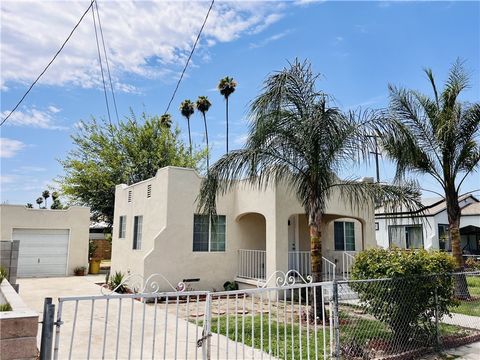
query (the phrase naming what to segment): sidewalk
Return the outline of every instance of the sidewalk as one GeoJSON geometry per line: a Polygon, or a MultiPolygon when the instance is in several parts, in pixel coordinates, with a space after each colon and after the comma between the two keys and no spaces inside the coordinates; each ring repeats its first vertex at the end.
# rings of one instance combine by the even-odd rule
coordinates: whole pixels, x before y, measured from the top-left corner
{"type": "Polygon", "coordinates": [[[480,359],[480,342],[476,342],[471,344],[462,346],[457,348],[449,349],[440,354],[434,354],[423,357],[419,360],[444,360],[448,359],[448,360],[452,359],[465,360],[476,360],[480,359]]]}
{"type": "MultiPolygon", "coordinates": [[[[476,329],[480,330],[480,317],[467,315],[456,313],[451,313],[451,317],[449,316],[444,316],[441,321],[441,322],[452,325],[455,325],[468,328],[476,329]]],[[[480,352],[478,358],[480,359],[480,352]]]]}

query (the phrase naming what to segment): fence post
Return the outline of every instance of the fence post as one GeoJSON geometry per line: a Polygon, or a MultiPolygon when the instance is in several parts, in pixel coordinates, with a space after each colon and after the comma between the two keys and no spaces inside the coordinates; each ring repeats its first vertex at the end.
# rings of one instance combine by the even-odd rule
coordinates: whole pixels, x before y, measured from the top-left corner
{"type": "Polygon", "coordinates": [[[441,344],[440,342],[440,338],[439,319],[439,308],[438,297],[438,293],[437,288],[438,290],[438,284],[439,283],[435,282],[434,294],[435,306],[435,320],[436,340],[436,346],[437,350],[440,349],[441,344]]]}
{"type": "Polygon", "coordinates": [[[52,360],[53,329],[54,325],[54,320],[55,306],[52,302],[52,298],[45,298],[44,302],[44,306],[42,326],[41,340],[40,349],[40,360],[52,360]]]}
{"type": "Polygon", "coordinates": [[[205,319],[203,331],[202,336],[203,341],[202,342],[202,351],[203,359],[210,360],[211,358],[211,295],[209,291],[206,296],[205,315],[205,319]]]}
{"type": "Polygon", "coordinates": [[[340,359],[340,345],[339,312],[339,303],[338,284],[335,278],[332,283],[333,290],[332,294],[333,302],[333,314],[334,336],[334,343],[335,349],[333,355],[335,359],[340,359]]]}

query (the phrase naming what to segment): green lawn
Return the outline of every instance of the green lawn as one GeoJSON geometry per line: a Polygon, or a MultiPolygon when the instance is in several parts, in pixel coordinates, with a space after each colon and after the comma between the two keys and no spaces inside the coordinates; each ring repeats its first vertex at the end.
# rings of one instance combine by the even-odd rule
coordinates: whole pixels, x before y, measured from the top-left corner
{"type": "Polygon", "coordinates": [[[460,301],[459,306],[450,308],[450,312],[474,316],[480,316],[480,276],[467,276],[467,282],[470,295],[477,298],[473,301],[460,301]]]}
{"type": "MultiPolygon", "coordinates": [[[[287,323],[286,327],[281,321],[277,326],[276,319],[272,315],[270,330],[268,326],[268,315],[256,316],[246,315],[242,323],[242,316],[237,316],[237,338],[235,338],[235,317],[229,317],[228,326],[228,336],[231,340],[243,343],[248,347],[252,346],[257,349],[261,349],[268,354],[270,350],[273,357],[293,359],[307,358],[307,330],[304,323],[301,328],[297,323],[287,323]],[[242,324],[244,335],[242,340],[242,324]],[[261,336],[263,332],[263,342],[261,336]]],[[[363,347],[372,341],[387,344],[390,340],[394,340],[391,332],[387,326],[379,321],[343,311],[341,310],[340,341],[343,346],[347,346],[353,342],[363,347]]],[[[222,335],[227,335],[227,316],[212,317],[211,330],[213,334],[218,333],[222,335]]],[[[440,332],[441,336],[456,335],[462,336],[467,334],[462,328],[452,325],[440,324],[440,332]]],[[[323,333],[321,325],[317,327],[317,342],[319,358],[323,358],[323,333]]],[[[310,355],[313,359],[315,352],[315,334],[311,325],[308,336],[309,340],[310,355]]],[[[327,326],[326,338],[327,354],[329,350],[329,329],[327,326]]]]}
{"type": "MultiPolygon", "coordinates": [[[[307,358],[307,338],[309,338],[309,349],[311,358],[315,358],[315,335],[313,327],[311,325],[307,336],[307,328],[303,325],[301,329],[298,324],[287,323],[286,326],[282,323],[277,324],[275,319],[272,316],[270,330],[268,324],[268,315],[257,315],[253,316],[253,332],[252,329],[252,316],[246,315],[244,319],[244,337],[243,342],[246,346],[251,347],[253,342],[254,348],[261,349],[263,343],[263,351],[268,354],[270,349],[272,356],[279,358],[293,358],[298,359],[307,358]],[[263,332],[263,342],[261,342],[261,335],[263,332]],[[269,330],[271,335],[269,340],[269,330]],[[292,343],[292,335],[293,337],[293,346],[292,343]]],[[[228,337],[232,340],[242,343],[242,317],[238,315],[237,320],[238,334],[236,340],[235,335],[235,317],[229,317],[228,328],[228,337]]],[[[227,335],[227,319],[225,315],[218,318],[212,318],[212,322],[211,329],[212,333],[219,333],[223,335],[227,335]]],[[[323,333],[321,325],[317,325],[317,341],[318,357],[323,359],[323,333]]],[[[327,352],[329,347],[329,334],[327,330],[327,336],[325,340],[327,345],[327,352]]]]}

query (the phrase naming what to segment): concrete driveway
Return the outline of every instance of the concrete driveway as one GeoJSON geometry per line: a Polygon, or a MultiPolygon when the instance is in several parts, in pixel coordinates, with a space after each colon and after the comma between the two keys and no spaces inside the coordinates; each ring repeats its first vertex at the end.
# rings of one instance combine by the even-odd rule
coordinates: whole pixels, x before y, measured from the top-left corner
{"type": "MultiPolygon", "coordinates": [[[[203,328],[195,323],[204,319],[205,303],[193,301],[176,303],[175,299],[169,303],[147,304],[134,299],[103,298],[93,301],[89,299],[63,302],[59,343],[59,359],[70,358],[85,359],[89,353],[91,359],[160,358],[171,359],[202,358],[202,349],[197,347],[197,339],[201,338],[203,328]]],[[[45,297],[51,297],[58,310],[58,297],[101,295],[100,286],[94,283],[104,281],[104,275],[97,276],[50,278],[18,279],[21,296],[28,305],[39,313],[41,320],[43,313],[43,302],[45,297]]],[[[235,357],[235,348],[238,352],[237,356],[242,357],[243,346],[230,340],[223,336],[211,336],[212,358],[226,359],[235,357]]],[[[259,351],[245,347],[245,356],[258,358],[262,357],[259,351]]],[[[41,330],[40,326],[38,338],[39,343],[41,330]]]]}

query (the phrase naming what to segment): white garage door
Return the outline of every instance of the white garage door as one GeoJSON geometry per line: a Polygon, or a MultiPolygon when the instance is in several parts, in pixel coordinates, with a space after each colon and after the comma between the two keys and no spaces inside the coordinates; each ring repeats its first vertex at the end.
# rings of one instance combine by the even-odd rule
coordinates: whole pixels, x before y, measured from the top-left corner
{"type": "Polygon", "coordinates": [[[13,240],[19,240],[20,242],[17,273],[19,277],[65,276],[67,264],[69,236],[69,229],[13,229],[13,240]]]}

